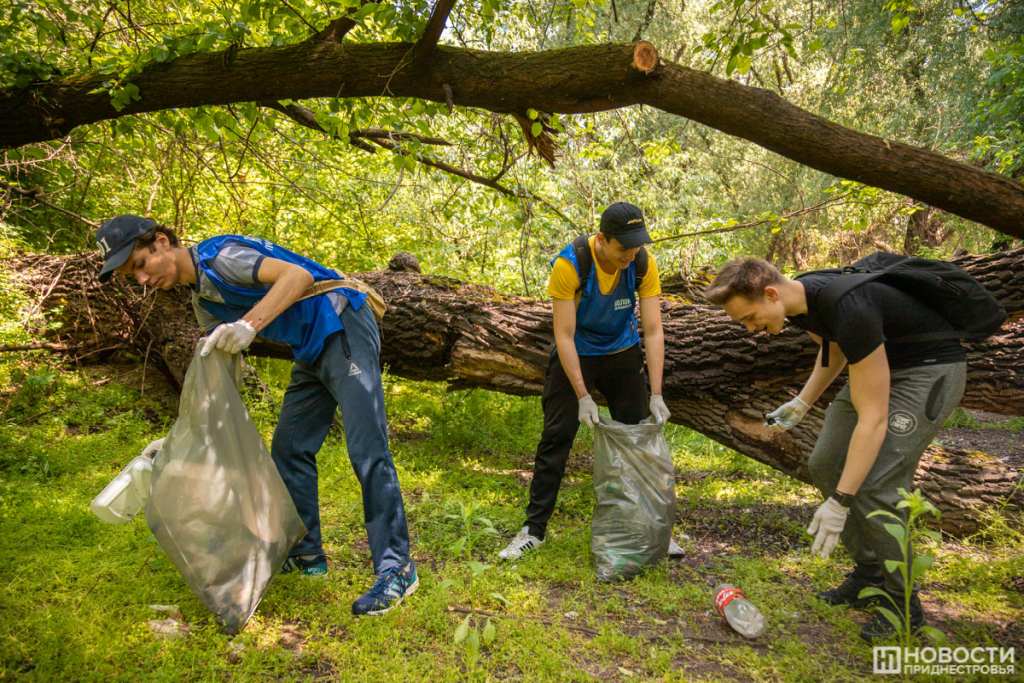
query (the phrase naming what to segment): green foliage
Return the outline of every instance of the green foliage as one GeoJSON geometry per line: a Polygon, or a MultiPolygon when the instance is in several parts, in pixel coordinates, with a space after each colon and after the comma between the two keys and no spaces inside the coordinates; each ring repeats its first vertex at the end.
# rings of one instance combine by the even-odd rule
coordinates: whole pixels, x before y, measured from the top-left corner
{"type": "MultiPolygon", "coordinates": [[[[924,517],[941,515],[939,511],[918,489],[910,493],[901,487],[898,492],[902,499],[896,507],[904,512],[904,517],[881,509],[869,513],[869,517],[887,517],[895,521],[883,525],[887,533],[900,544],[902,560],[885,559],[886,572],[899,572],[904,586],[903,604],[898,606],[893,598],[883,589],[872,587],[863,589],[858,597],[863,598],[876,596],[884,599],[893,609],[882,605],[874,608],[891,623],[904,649],[910,648],[917,636],[911,625],[910,603],[915,587],[923,578],[926,572],[933,564],[935,559],[932,555],[915,554],[914,547],[919,546],[925,538],[938,543],[942,538],[938,532],[923,527],[924,517]]],[[[922,626],[919,632],[937,643],[945,640],[945,634],[931,626],[922,626]]]]}
{"type": "Polygon", "coordinates": [[[492,520],[481,513],[481,505],[472,502],[466,503],[460,500],[446,505],[445,519],[449,520],[454,527],[457,537],[454,543],[449,546],[449,551],[456,557],[473,557],[473,552],[480,541],[485,541],[500,536],[499,532],[492,520]]]}
{"type": "Polygon", "coordinates": [[[454,645],[463,647],[463,655],[466,668],[471,674],[478,673],[481,660],[481,650],[491,645],[495,641],[497,630],[489,618],[482,619],[478,618],[474,620],[472,615],[467,615],[459,624],[454,633],[454,645]]]}
{"type": "Polygon", "coordinates": [[[985,52],[985,57],[991,69],[985,84],[985,93],[978,103],[974,122],[977,133],[974,139],[974,152],[978,157],[994,167],[997,172],[1019,177],[1024,167],[1024,36],[997,43],[985,52]]]}
{"type": "MultiPolygon", "coordinates": [[[[533,454],[542,423],[536,399],[481,395],[452,406],[442,386],[386,379],[392,446],[405,500],[422,586],[396,610],[378,619],[355,619],[348,606],[371,583],[360,495],[341,437],[333,433],[318,456],[323,527],[331,571],[321,581],[290,575],[275,577],[255,616],[239,636],[224,636],[153,540],[142,518],[120,527],[101,524],[88,510],[89,501],[147,442],[165,432],[172,404],[160,405],[158,386],[125,366],[113,371],[71,370],[7,354],[0,359],[4,403],[13,397],[11,375],[51,377],[39,420],[0,420],[0,516],[4,521],[0,552],[12,560],[0,566],[0,669],[16,677],[44,680],[277,678],[290,680],[320,677],[381,681],[521,678],[533,680],[688,679],[703,671],[727,679],[860,681],[872,657],[850,613],[821,606],[812,588],[834,582],[840,565],[812,560],[801,533],[818,494],[811,488],[678,426],[667,429],[678,476],[676,534],[689,553],[687,559],[658,566],[631,582],[612,586],[595,582],[589,560],[589,520],[594,504],[586,441],[577,442],[544,547],[515,563],[498,563],[494,556],[521,524],[533,454]],[[707,634],[727,634],[711,609],[711,584],[725,579],[742,586],[772,624],[762,647],[735,640],[708,642],[707,634]],[[178,604],[190,632],[179,640],[163,640],[150,630],[154,604],[178,604]],[[28,456],[46,457],[49,473],[6,465],[28,456]],[[474,410],[479,436],[473,441],[460,424],[474,410]],[[473,539],[464,555],[451,551],[468,530],[473,539]],[[489,519],[501,535],[480,532],[489,519]]],[[[1001,624],[1024,619],[1024,601],[1011,584],[1022,572],[1020,534],[991,541],[929,545],[938,560],[923,579],[951,619],[945,628],[958,643],[997,644],[1001,624]]],[[[269,439],[289,364],[261,359],[256,368],[269,389],[269,408],[250,394],[250,412],[269,439]]]]}

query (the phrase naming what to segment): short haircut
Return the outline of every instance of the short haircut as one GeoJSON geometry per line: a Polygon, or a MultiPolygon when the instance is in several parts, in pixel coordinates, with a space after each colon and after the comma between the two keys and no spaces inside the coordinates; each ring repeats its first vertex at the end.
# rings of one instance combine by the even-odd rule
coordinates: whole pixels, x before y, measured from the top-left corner
{"type": "Polygon", "coordinates": [[[705,289],[704,294],[708,301],[717,305],[723,305],[735,296],[742,296],[750,300],[758,300],[763,296],[765,288],[770,285],[781,283],[784,278],[778,269],[766,260],[753,257],[745,257],[729,261],[720,269],[713,282],[705,289]]]}
{"type": "Polygon", "coordinates": [[[134,248],[149,247],[155,243],[158,233],[163,234],[167,237],[172,247],[178,247],[180,242],[178,237],[173,229],[163,225],[157,224],[148,232],[135,239],[134,248]]]}

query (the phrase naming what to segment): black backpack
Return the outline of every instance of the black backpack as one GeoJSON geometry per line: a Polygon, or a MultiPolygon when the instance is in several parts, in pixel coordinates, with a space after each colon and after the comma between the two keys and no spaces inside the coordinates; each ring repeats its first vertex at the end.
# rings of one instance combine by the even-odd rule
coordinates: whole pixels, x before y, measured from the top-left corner
{"type": "MultiPolygon", "coordinates": [[[[576,258],[577,270],[579,281],[578,292],[583,289],[589,276],[593,262],[593,257],[589,245],[589,235],[582,235],[573,240],[572,245],[576,258]]],[[[648,270],[648,253],[645,247],[641,247],[635,258],[636,270],[636,289],[638,290],[648,270]]]]}
{"type": "MultiPolygon", "coordinates": [[[[818,271],[824,273],[836,272],[841,274],[817,293],[816,304],[828,323],[840,299],[855,288],[876,280],[905,292],[932,309],[949,322],[953,330],[908,335],[888,340],[895,342],[923,342],[953,339],[981,340],[997,332],[1007,317],[1005,309],[986,289],[969,274],[954,264],[944,261],[905,256],[879,251],[844,268],[818,271]]],[[[822,366],[827,368],[829,360],[829,340],[824,338],[822,346],[822,366]]]]}

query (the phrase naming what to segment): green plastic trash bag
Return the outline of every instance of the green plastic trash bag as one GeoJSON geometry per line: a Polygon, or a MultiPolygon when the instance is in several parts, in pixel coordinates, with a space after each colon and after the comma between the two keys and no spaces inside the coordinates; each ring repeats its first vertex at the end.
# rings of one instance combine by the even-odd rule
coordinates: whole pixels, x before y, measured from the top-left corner
{"type": "Polygon", "coordinates": [[[644,568],[666,557],[672,532],[675,502],[675,479],[672,458],[661,426],[649,418],[639,424],[629,425],[602,419],[594,428],[594,466],[593,479],[596,503],[592,521],[591,550],[598,581],[616,581],[631,578],[644,568]]]}
{"type": "Polygon", "coordinates": [[[255,611],[273,575],[279,570],[293,545],[307,533],[290,496],[244,404],[237,387],[240,376],[240,358],[217,350],[204,358],[196,352],[188,369],[181,394],[179,414],[153,464],[151,492],[146,509],[147,522],[156,539],[201,601],[216,615],[228,633],[238,632],[255,611]]]}

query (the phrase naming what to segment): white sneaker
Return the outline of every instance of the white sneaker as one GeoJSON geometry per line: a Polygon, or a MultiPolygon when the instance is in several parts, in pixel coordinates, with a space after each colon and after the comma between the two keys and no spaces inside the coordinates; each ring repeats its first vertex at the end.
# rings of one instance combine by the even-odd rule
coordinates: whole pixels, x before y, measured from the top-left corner
{"type": "Polygon", "coordinates": [[[543,540],[531,535],[530,535],[528,526],[524,526],[503,550],[499,552],[499,558],[506,560],[514,560],[518,559],[527,552],[543,544],[543,540]]]}
{"type": "Polygon", "coordinates": [[[677,559],[685,556],[685,552],[681,546],[676,542],[674,538],[671,538],[667,554],[669,558],[677,559]]]}

